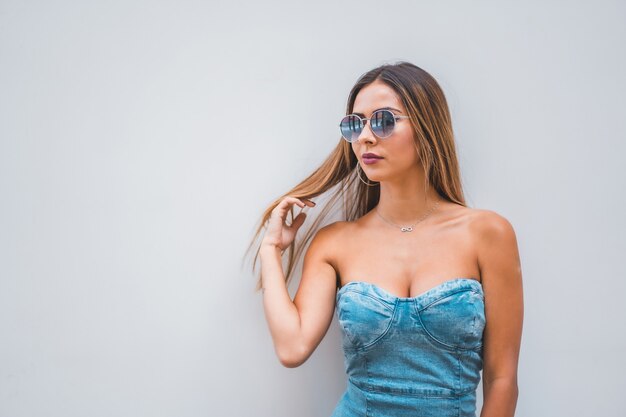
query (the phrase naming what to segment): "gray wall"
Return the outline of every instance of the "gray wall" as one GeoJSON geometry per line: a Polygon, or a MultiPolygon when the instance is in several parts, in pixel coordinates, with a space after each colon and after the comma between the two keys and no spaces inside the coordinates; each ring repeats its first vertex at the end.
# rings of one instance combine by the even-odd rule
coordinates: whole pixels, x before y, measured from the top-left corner
{"type": "Polygon", "coordinates": [[[263,208],[315,169],[340,139],[336,128],[350,87],[363,72],[382,63],[406,59],[426,69],[442,84],[451,108],[468,205],[493,210],[508,218],[516,229],[523,264],[525,316],[519,374],[520,394],[516,416],[626,416],[622,390],[626,387],[625,278],[625,190],[626,5],[617,1],[438,2],[321,1],[311,2],[111,1],[105,2],[0,0],[0,416],[260,416],[329,416],[346,384],[336,318],[314,355],[300,368],[284,369],[276,358],[252,273],[239,263],[263,208]]]}

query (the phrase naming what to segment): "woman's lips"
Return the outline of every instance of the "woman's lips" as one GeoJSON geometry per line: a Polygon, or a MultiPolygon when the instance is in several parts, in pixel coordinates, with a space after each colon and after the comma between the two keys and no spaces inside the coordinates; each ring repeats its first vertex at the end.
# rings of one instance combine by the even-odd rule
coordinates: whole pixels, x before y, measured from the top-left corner
{"type": "Polygon", "coordinates": [[[368,164],[373,164],[377,162],[383,158],[368,158],[366,157],[362,159],[364,163],[370,165],[368,164]]]}

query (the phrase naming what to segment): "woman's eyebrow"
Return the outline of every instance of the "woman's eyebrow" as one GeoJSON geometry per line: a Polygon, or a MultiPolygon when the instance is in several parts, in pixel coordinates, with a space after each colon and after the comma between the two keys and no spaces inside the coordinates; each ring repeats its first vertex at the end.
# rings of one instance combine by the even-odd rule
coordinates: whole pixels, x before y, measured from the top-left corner
{"type": "MultiPolygon", "coordinates": [[[[392,107],[383,107],[378,109],[377,109],[372,112],[373,113],[378,110],[393,110],[397,112],[401,113],[401,110],[396,109],[392,107]]],[[[357,115],[361,117],[365,117],[363,113],[362,113],[355,112],[351,113],[357,115]]]]}

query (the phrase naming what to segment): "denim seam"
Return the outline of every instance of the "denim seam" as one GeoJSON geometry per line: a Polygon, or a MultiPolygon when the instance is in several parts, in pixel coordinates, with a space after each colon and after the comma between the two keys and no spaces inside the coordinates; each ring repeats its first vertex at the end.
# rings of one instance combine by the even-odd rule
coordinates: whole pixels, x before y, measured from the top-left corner
{"type": "MultiPolygon", "coordinates": [[[[371,394],[365,390],[364,391],[364,396],[366,404],[366,413],[365,417],[369,417],[370,413],[370,404],[371,402],[369,397],[371,394]]],[[[370,382],[371,378],[369,363],[367,355],[364,355],[364,359],[367,376],[368,383],[370,382]]]]}
{"type": "Polygon", "coordinates": [[[370,382],[363,384],[353,381],[352,383],[355,385],[365,393],[381,393],[396,394],[405,396],[427,398],[453,398],[461,396],[461,397],[471,393],[475,393],[476,389],[467,388],[462,390],[448,389],[445,391],[450,391],[449,393],[439,392],[435,389],[425,389],[422,391],[410,392],[403,390],[389,389],[381,390],[377,390],[375,385],[370,382]]]}
{"type": "Polygon", "coordinates": [[[456,356],[458,365],[457,374],[458,376],[456,385],[455,390],[458,392],[462,391],[461,390],[461,379],[462,371],[461,354],[458,354],[454,356],[456,356]]]}
{"type": "Polygon", "coordinates": [[[375,297],[368,293],[363,291],[359,291],[358,289],[345,289],[347,290],[343,293],[352,291],[368,297],[375,301],[381,305],[386,309],[392,313],[394,308],[395,310],[395,306],[398,302],[394,302],[394,306],[393,308],[386,304],[382,302],[379,298],[375,297]]]}
{"type": "MultiPolygon", "coordinates": [[[[424,310],[429,307],[433,304],[443,299],[451,296],[458,293],[463,292],[470,291],[478,293],[480,292],[476,290],[469,288],[462,288],[452,292],[447,292],[443,295],[431,301],[431,302],[424,306],[418,309],[418,313],[424,310]]],[[[416,306],[417,308],[417,304],[416,302],[416,306]]]]}
{"type": "Polygon", "coordinates": [[[416,305],[415,309],[417,317],[421,326],[429,337],[436,342],[450,349],[457,351],[463,351],[476,350],[482,346],[482,341],[477,345],[469,347],[464,347],[443,342],[437,338],[429,331],[427,327],[423,322],[421,316],[421,312],[425,309],[418,309],[416,305]]]}
{"type": "MultiPolygon", "coordinates": [[[[392,326],[397,314],[397,307],[398,303],[396,302],[393,307],[390,311],[392,314],[388,325],[383,332],[372,341],[368,343],[361,346],[354,341],[349,331],[346,328],[345,333],[348,339],[352,346],[348,347],[344,346],[344,348],[350,351],[355,352],[367,351],[370,348],[378,343],[388,333],[392,326]]],[[[339,307],[338,313],[341,313],[341,307],[339,307]]]]}
{"type": "Polygon", "coordinates": [[[398,305],[397,301],[396,301],[392,310],[391,309],[392,315],[389,321],[388,325],[383,332],[372,341],[367,344],[362,345],[360,347],[353,343],[355,347],[355,351],[365,352],[371,348],[379,343],[389,332],[392,327],[397,315],[397,309],[398,311],[397,305],[398,305]]]}

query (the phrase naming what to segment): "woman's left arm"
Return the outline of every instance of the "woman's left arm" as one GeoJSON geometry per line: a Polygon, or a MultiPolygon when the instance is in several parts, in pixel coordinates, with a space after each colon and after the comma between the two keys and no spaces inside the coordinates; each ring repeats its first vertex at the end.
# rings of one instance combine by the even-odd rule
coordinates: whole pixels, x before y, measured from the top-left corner
{"type": "Polygon", "coordinates": [[[514,229],[507,219],[490,210],[482,210],[473,224],[478,240],[477,248],[480,273],[485,299],[485,316],[486,322],[483,337],[483,406],[479,417],[514,417],[518,396],[517,373],[522,331],[524,310],[523,303],[523,293],[520,258],[514,229]]]}

